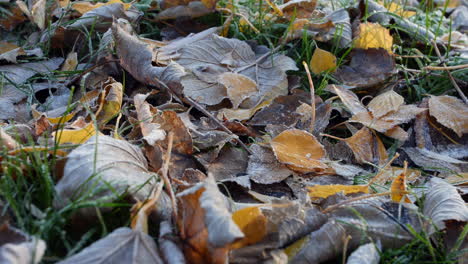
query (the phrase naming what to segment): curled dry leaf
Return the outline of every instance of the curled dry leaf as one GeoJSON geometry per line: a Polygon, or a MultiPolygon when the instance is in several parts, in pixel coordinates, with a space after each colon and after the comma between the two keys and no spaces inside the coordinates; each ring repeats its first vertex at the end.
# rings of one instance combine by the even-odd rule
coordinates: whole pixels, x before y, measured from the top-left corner
{"type": "Polygon", "coordinates": [[[428,231],[431,235],[435,230],[435,228],[442,230],[446,229],[446,223],[450,221],[457,221],[465,223],[468,222],[468,209],[464,201],[461,197],[456,188],[443,180],[438,178],[432,178],[428,184],[429,189],[428,189],[424,203],[424,209],[423,214],[431,220],[433,224],[428,225],[429,229],[428,231]]]}
{"type": "MultiPolygon", "coordinates": [[[[55,206],[62,207],[79,198],[82,193],[90,192],[90,188],[101,190],[93,195],[93,199],[102,199],[109,201],[122,194],[127,193],[141,201],[147,198],[150,193],[151,189],[150,183],[154,182],[153,175],[147,169],[147,162],[140,149],[133,145],[125,141],[115,139],[111,137],[102,135],[93,137],[84,144],[76,148],[68,155],[68,159],[65,165],[63,176],[55,187],[59,198],[55,202],[55,206]],[[108,186],[112,186],[112,191],[108,186]]],[[[163,210],[161,204],[158,204],[159,209],[163,210]]],[[[160,202],[164,203],[166,199],[161,199],[160,202]]]]}
{"type": "Polygon", "coordinates": [[[314,74],[319,74],[326,71],[333,70],[336,66],[336,59],[335,55],[330,52],[321,49],[317,47],[314,52],[314,53],[310,62],[310,66],[311,70],[314,74]]]}
{"type": "Polygon", "coordinates": [[[101,134],[96,128],[93,122],[87,123],[82,119],[80,118],[72,124],[66,128],[62,129],[52,133],[53,137],[58,144],[63,144],[67,143],[76,144],[80,144],[85,142],[93,136],[97,134],[101,134]]]}
{"type": "Polygon", "coordinates": [[[334,93],[338,95],[344,105],[345,105],[349,112],[350,112],[354,115],[356,115],[360,113],[367,113],[368,110],[366,108],[361,102],[357,96],[351,90],[347,89],[342,86],[332,85],[329,90],[334,93]]]}
{"type": "Polygon", "coordinates": [[[44,241],[40,239],[30,236],[17,229],[12,227],[7,223],[3,223],[0,227],[0,263],[5,264],[38,264],[41,260],[44,254],[46,249],[46,245],[44,241]]]}
{"type": "Polygon", "coordinates": [[[270,142],[275,155],[280,162],[285,164],[291,169],[302,173],[315,172],[328,168],[329,167],[320,161],[325,155],[325,151],[323,147],[312,134],[302,130],[290,129],[281,133],[270,142]]]}
{"type": "Polygon", "coordinates": [[[461,172],[461,166],[468,163],[466,161],[462,161],[451,157],[446,154],[442,153],[442,154],[423,148],[407,147],[403,148],[413,162],[424,170],[433,171],[447,172],[448,171],[461,172]]]}
{"type": "Polygon", "coordinates": [[[17,63],[17,57],[21,55],[26,55],[25,51],[20,47],[12,43],[7,42],[3,41],[0,41],[0,61],[4,60],[8,62],[17,63]]]}
{"type": "Polygon", "coordinates": [[[460,138],[464,134],[468,132],[468,106],[459,99],[455,97],[444,95],[446,96],[431,96],[429,100],[429,111],[430,115],[436,118],[438,122],[446,127],[452,129],[460,138]]]}
{"type": "MultiPolygon", "coordinates": [[[[125,3],[120,0],[109,0],[109,1],[105,3],[99,2],[94,4],[90,2],[80,1],[76,1],[72,3],[71,8],[77,11],[82,15],[94,9],[107,5],[114,4],[119,3],[117,4],[122,4],[125,10],[126,10],[131,7],[131,3],[125,3]]],[[[63,7],[67,7],[69,1],[60,1],[59,4],[63,7]]]]}
{"type": "Polygon", "coordinates": [[[263,184],[269,184],[273,183],[280,182],[290,176],[292,173],[286,166],[278,162],[272,150],[268,148],[257,144],[253,144],[250,148],[252,155],[249,156],[249,160],[247,169],[247,173],[252,181],[263,184]]]}
{"type": "Polygon", "coordinates": [[[233,243],[244,237],[243,233],[232,219],[231,215],[227,208],[227,202],[218,189],[216,184],[213,179],[209,177],[204,181],[176,195],[179,202],[179,212],[177,222],[183,243],[183,249],[186,259],[191,263],[226,263],[229,248],[233,243]]]}
{"type": "Polygon", "coordinates": [[[133,230],[127,227],[122,227],[115,230],[105,237],[95,242],[78,253],[62,261],[58,262],[58,264],[71,264],[75,263],[90,264],[98,263],[107,264],[132,264],[149,263],[162,264],[164,263],[159,255],[157,246],[152,237],[145,233],[139,230],[133,230]]]}
{"type": "Polygon", "coordinates": [[[400,203],[404,197],[405,198],[404,202],[407,203],[412,203],[406,195],[407,191],[406,177],[407,179],[407,163],[405,160],[405,166],[403,170],[393,181],[391,187],[391,197],[392,201],[400,203]]]}
{"type": "Polygon", "coordinates": [[[46,0],[37,0],[32,7],[31,11],[31,15],[35,24],[42,30],[44,30],[46,25],[46,0]]]}
{"type": "Polygon", "coordinates": [[[185,71],[179,66],[177,64],[171,63],[166,67],[156,67],[152,65],[153,54],[149,47],[149,45],[139,39],[133,31],[129,22],[123,19],[119,19],[113,22],[112,27],[112,31],[117,47],[117,51],[120,61],[120,65],[139,81],[145,84],[148,84],[159,87],[160,85],[158,80],[169,84],[172,81],[178,81],[185,71]]]}
{"type": "Polygon", "coordinates": [[[138,94],[134,96],[134,102],[137,114],[138,120],[141,121],[139,125],[144,139],[148,142],[149,145],[155,145],[157,141],[165,140],[166,136],[165,131],[161,128],[161,124],[157,123],[153,121],[155,115],[157,114],[158,110],[145,101],[149,94],[144,95],[142,94],[138,94]]]}

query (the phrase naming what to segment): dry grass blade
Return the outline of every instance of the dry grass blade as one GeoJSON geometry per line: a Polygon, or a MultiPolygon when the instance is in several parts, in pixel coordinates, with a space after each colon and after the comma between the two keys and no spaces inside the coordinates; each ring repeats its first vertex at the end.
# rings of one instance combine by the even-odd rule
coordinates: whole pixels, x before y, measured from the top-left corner
{"type": "Polygon", "coordinates": [[[174,192],[172,188],[172,185],[168,175],[169,166],[171,155],[174,137],[173,133],[169,131],[168,138],[168,146],[165,159],[162,168],[161,176],[164,182],[168,192],[171,199],[173,214],[174,219],[178,219],[177,216],[177,203],[176,198],[174,192]]]}
{"type": "Polygon", "coordinates": [[[310,73],[308,64],[304,61],[302,62],[307,74],[310,88],[311,103],[312,111],[310,127],[310,132],[313,133],[314,129],[315,120],[316,116],[315,109],[316,109],[315,104],[315,90],[312,78],[310,73]]]}

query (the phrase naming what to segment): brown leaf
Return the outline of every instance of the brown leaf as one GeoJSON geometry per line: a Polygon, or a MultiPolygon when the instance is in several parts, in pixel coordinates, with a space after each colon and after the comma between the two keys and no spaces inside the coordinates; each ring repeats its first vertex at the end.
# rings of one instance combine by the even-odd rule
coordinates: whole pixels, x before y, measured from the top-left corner
{"type": "Polygon", "coordinates": [[[280,162],[285,164],[291,169],[302,173],[313,172],[328,168],[326,165],[318,160],[325,156],[325,152],[324,148],[313,135],[303,130],[291,129],[283,132],[273,139],[270,143],[277,158],[280,162]]]}
{"type": "Polygon", "coordinates": [[[230,245],[245,236],[232,219],[231,215],[227,209],[227,202],[224,197],[219,191],[213,179],[209,178],[204,181],[176,195],[179,202],[179,211],[177,223],[183,244],[183,249],[186,259],[191,263],[217,263],[221,264],[226,262],[230,245]]]}
{"type": "Polygon", "coordinates": [[[164,10],[157,15],[156,20],[162,20],[175,19],[181,17],[189,17],[194,18],[206,15],[214,11],[216,4],[217,0],[203,0],[199,1],[189,0],[163,0],[160,4],[164,10]]]}
{"type": "Polygon", "coordinates": [[[253,80],[246,76],[235,73],[226,72],[219,75],[218,79],[221,84],[225,86],[227,92],[227,96],[231,101],[233,105],[233,109],[237,109],[242,102],[247,98],[258,92],[257,84],[253,80]]]}
{"type": "Polygon", "coordinates": [[[461,138],[464,134],[468,132],[468,106],[459,99],[455,97],[444,95],[446,96],[431,96],[429,100],[429,111],[430,115],[436,118],[439,123],[451,129],[461,138]]]}
{"type": "Polygon", "coordinates": [[[395,73],[395,64],[393,56],[388,53],[388,51],[382,48],[378,49],[372,48],[370,49],[354,49],[351,55],[351,61],[349,66],[344,65],[338,68],[335,75],[343,84],[355,87],[371,87],[379,84],[395,73]]]}
{"type": "Polygon", "coordinates": [[[258,183],[265,184],[269,184],[283,181],[285,179],[291,175],[292,173],[286,166],[278,162],[272,150],[268,148],[257,144],[250,145],[250,150],[252,151],[252,155],[249,156],[249,160],[247,169],[247,173],[253,181],[258,183]]]}
{"type": "Polygon", "coordinates": [[[384,164],[388,157],[387,153],[383,144],[379,138],[373,134],[371,130],[365,127],[361,129],[351,137],[344,139],[345,143],[351,148],[358,163],[362,164],[367,162],[380,164],[378,165],[384,164]]]}
{"type": "Polygon", "coordinates": [[[367,107],[371,112],[374,117],[379,118],[391,112],[397,111],[400,107],[400,106],[404,104],[404,98],[400,95],[392,90],[386,92],[379,95],[371,100],[367,106],[367,107]]]}
{"type": "Polygon", "coordinates": [[[360,101],[358,97],[353,92],[348,89],[344,88],[343,86],[331,85],[332,86],[328,89],[332,92],[338,95],[343,103],[345,105],[349,112],[350,112],[354,115],[356,115],[360,113],[367,113],[368,111],[360,101]]]}
{"type": "Polygon", "coordinates": [[[9,9],[9,14],[4,17],[2,16],[0,20],[0,26],[6,30],[9,31],[13,30],[15,27],[27,20],[20,8],[16,5],[11,5],[9,9]]]}

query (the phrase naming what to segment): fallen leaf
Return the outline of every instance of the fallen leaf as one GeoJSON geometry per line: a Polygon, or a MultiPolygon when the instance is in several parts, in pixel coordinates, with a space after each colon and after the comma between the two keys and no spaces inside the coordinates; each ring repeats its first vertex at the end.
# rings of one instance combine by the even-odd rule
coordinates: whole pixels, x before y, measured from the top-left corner
{"type": "Polygon", "coordinates": [[[216,181],[219,181],[234,178],[241,174],[245,173],[247,167],[248,153],[242,149],[226,146],[219,152],[218,157],[214,161],[204,164],[208,175],[213,175],[216,181]]]}
{"type": "Polygon", "coordinates": [[[386,50],[390,53],[392,52],[393,39],[388,29],[384,28],[380,24],[376,23],[360,23],[358,31],[358,37],[354,41],[355,48],[364,49],[377,49],[382,48],[386,50]]]}
{"type": "Polygon", "coordinates": [[[310,197],[313,198],[326,198],[337,193],[343,192],[346,196],[347,194],[360,193],[369,193],[369,186],[367,185],[315,185],[311,187],[308,187],[308,192],[310,197]]]}
{"type": "Polygon", "coordinates": [[[35,24],[40,28],[38,29],[44,30],[46,25],[46,0],[39,0],[35,2],[31,9],[31,15],[35,24]]]}
{"type": "Polygon", "coordinates": [[[264,238],[267,233],[267,219],[262,213],[261,209],[257,205],[252,207],[248,207],[235,211],[232,215],[233,220],[244,234],[244,238],[234,243],[232,246],[233,249],[240,248],[256,243],[260,241],[264,238]]]}
{"type": "Polygon", "coordinates": [[[404,98],[400,95],[392,90],[383,93],[372,99],[367,106],[367,107],[375,118],[379,118],[391,112],[397,111],[404,103],[404,98]]]}
{"type": "Polygon", "coordinates": [[[407,168],[407,162],[405,161],[403,170],[393,181],[391,185],[391,200],[398,203],[401,202],[403,198],[405,198],[404,202],[407,203],[411,203],[411,202],[407,196],[407,186],[406,182],[407,168]]]}
{"type": "Polygon", "coordinates": [[[429,150],[424,148],[417,148],[407,147],[403,148],[413,162],[424,170],[445,172],[450,171],[457,172],[461,172],[460,166],[467,163],[467,162],[452,158],[446,154],[440,154],[429,150]]]}
{"type": "Polygon", "coordinates": [[[294,126],[300,119],[301,115],[295,111],[304,101],[309,102],[309,96],[304,94],[293,94],[291,95],[279,96],[275,98],[271,104],[265,107],[256,113],[252,119],[247,123],[255,126],[280,125],[284,125],[288,127],[294,126]]]}
{"type": "Polygon", "coordinates": [[[9,9],[8,8],[9,13],[3,17],[3,15],[0,19],[0,26],[6,30],[8,31],[12,31],[15,27],[27,20],[20,8],[16,5],[11,5],[9,9]]]}
{"type": "Polygon", "coordinates": [[[351,254],[348,258],[346,264],[376,264],[380,263],[380,253],[382,249],[380,242],[376,244],[372,243],[368,243],[360,246],[354,251],[351,254]]]}
{"type": "Polygon", "coordinates": [[[103,105],[101,110],[97,117],[98,123],[102,126],[116,116],[120,111],[122,103],[123,91],[123,87],[121,83],[116,81],[111,77],[103,83],[103,87],[104,91],[103,92],[105,96],[102,103],[103,105]]]}
{"type": "Polygon", "coordinates": [[[6,150],[11,150],[16,149],[21,147],[21,145],[12,137],[8,134],[0,127],[0,149],[1,147],[2,151],[5,146],[6,150]]]}
{"type": "Polygon", "coordinates": [[[134,96],[134,102],[139,122],[141,123],[139,125],[144,139],[147,141],[149,145],[155,145],[157,141],[165,140],[166,135],[165,131],[161,128],[161,124],[153,122],[153,117],[157,114],[158,110],[153,107],[145,101],[148,95],[138,94],[134,96]]]}
{"type": "Polygon", "coordinates": [[[204,0],[200,1],[188,0],[181,1],[175,0],[163,0],[160,4],[164,10],[157,15],[157,20],[162,20],[175,19],[181,17],[187,17],[194,18],[202,16],[213,12],[216,5],[217,0],[204,0]]]}
{"type": "Polygon", "coordinates": [[[368,111],[364,105],[361,102],[357,96],[353,92],[348,89],[347,89],[342,86],[332,85],[330,89],[330,91],[338,95],[342,102],[346,107],[351,114],[356,115],[360,113],[367,113],[368,111]]]}
{"type": "MultiPolygon", "coordinates": [[[[110,26],[110,22],[121,18],[130,20],[138,18],[139,14],[136,18],[134,17],[129,17],[125,10],[125,5],[122,3],[118,3],[121,1],[117,1],[114,3],[107,4],[105,5],[101,5],[86,12],[80,17],[80,19],[67,26],[67,28],[72,29],[80,29],[83,27],[87,27],[95,25],[98,28],[102,28],[106,31],[110,26]]],[[[125,4],[130,6],[130,4],[125,4]]]]}
{"type": "MultiPolygon", "coordinates": [[[[85,142],[93,136],[100,132],[97,130],[93,122],[91,122],[87,124],[84,124],[84,126],[76,127],[78,129],[61,129],[56,132],[53,132],[52,135],[58,144],[63,144],[67,143],[76,144],[80,144],[85,142]]],[[[74,127],[73,123],[71,126],[74,127]]]]}
{"type": "Polygon", "coordinates": [[[280,162],[285,164],[291,169],[302,173],[313,172],[328,168],[326,165],[319,160],[325,156],[325,151],[323,147],[312,134],[302,130],[290,129],[281,133],[270,142],[275,155],[280,162]]]}
{"type": "Polygon", "coordinates": [[[318,1],[316,0],[292,0],[278,6],[278,8],[286,18],[290,19],[294,17],[295,19],[310,18],[311,16],[313,11],[314,11],[318,1]]]}
{"type": "Polygon", "coordinates": [[[7,79],[11,80],[15,84],[19,85],[24,83],[28,79],[33,76],[37,74],[50,72],[58,69],[61,64],[64,60],[63,58],[53,58],[46,61],[35,62],[25,63],[13,65],[4,65],[0,66],[0,74],[4,74],[7,79]]]}
{"type": "Polygon", "coordinates": [[[179,210],[177,223],[183,244],[183,249],[186,259],[191,263],[225,263],[229,249],[233,243],[244,237],[243,233],[232,219],[232,217],[227,208],[227,202],[224,197],[219,191],[213,179],[209,177],[204,181],[176,195],[179,203],[179,210]]]}
{"type": "Polygon", "coordinates": [[[378,3],[384,6],[388,9],[388,11],[396,14],[402,17],[407,18],[408,18],[417,14],[416,13],[415,11],[410,11],[404,10],[404,8],[402,6],[395,2],[385,2],[381,0],[378,1],[378,3]]]}
{"type": "Polygon", "coordinates": [[[396,72],[395,67],[395,62],[393,56],[386,50],[382,48],[370,48],[368,49],[354,49],[351,53],[351,61],[349,65],[341,65],[336,71],[334,75],[345,85],[356,87],[363,87],[363,88],[375,86],[381,83],[391,76],[396,72]]]}
{"type": "Polygon", "coordinates": [[[0,262],[7,264],[38,264],[41,260],[44,255],[46,248],[46,243],[42,240],[28,235],[19,230],[12,227],[7,223],[3,223],[0,227],[0,262]]]}
{"type": "Polygon", "coordinates": [[[126,263],[130,264],[149,263],[163,264],[163,261],[159,255],[158,248],[152,237],[141,231],[137,230],[133,230],[127,227],[120,227],[101,239],[96,241],[78,253],[62,261],[58,262],[58,264],[64,264],[81,263],[85,264],[100,263],[109,263],[122,264],[126,263]]]}
{"type": "Polygon", "coordinates": [[[319,74],[326,71],[333,70],[336,68],[336,59],[335,55],[329,52],[316,47],[311,59],[310,64],[311,71],[315,74],[319,74]]]}
{"type": "Polygon", "coordinates": [[[240,74],[234,73],[226,72],[219,75],[218,79],[221,84],[225,86],[227,92],[227,96],[231,101],[233,105],[233,109],[237,109],[242,102],[247,98],[258,92],[257,84],[253,80],[246,76],[240,74]]]}
{"type": "Polygon", "coordinates": [[[468,106],[459,99],[455,97],[444,95],[446,96],[431,96],[429,100],[429,111],[430,115],[436,118],[438,122],[446,127],[452,129],[460,138],[464,134],[468,132],[468,106]]]}
{"type": "MultiPolygon", "coordinates": [[[[77,11],[82,15],[96,8],[104,6],[119,3],[117,4],[122,4],[125,10],[126,10],[131,7],[131,3],[125,3],[120,0],[109,0],[108,2],[104,3],[99,2],[94,4],[89,2],[81,1],[76,1],[72,3],[72,9],[76,10],[77,11]]],[[[61,7],[67,7],[68,5],[69,4],[65,1],[61,1],[63,2],[60,2],[61,7]]]]}
{"type": "Polygon", "coordinates": [[[17,46],[17,45],[7,42],[3,41],[0,41],[0,60],[4,60],[8,62],[16,63],[17,61],[16,60],[18,56],[22,55],[26,55],[26,54],[22,48],[17,46]]]}
{"type": "Polygon", "coordinates": [[[428,231],[430,235],[436,230],[434,229],[442,230],[446,229],[446,224],[450,221],[457,221],[465,223],[468,222],[468,209],[466,206],[465,202],[461,197],[456,188],[441,179],[433,177],[428,184],[429,188],[425,197],[423,214],[433,223],[428,225],[428,231]]]}
{"type": "Polygon", "coordinates": [[[269,184],[283,181],[293,173],[286,166],[278,162],[272,150],[257,144],[253,144],[249,147],[252,153],[249,158],[247,169],[247,173],[252,181],[262,184],[269,184]]]}

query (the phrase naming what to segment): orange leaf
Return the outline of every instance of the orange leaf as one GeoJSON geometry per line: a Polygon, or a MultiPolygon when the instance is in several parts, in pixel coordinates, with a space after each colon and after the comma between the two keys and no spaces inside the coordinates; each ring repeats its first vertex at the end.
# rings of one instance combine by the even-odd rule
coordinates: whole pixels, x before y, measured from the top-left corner
{"type": "Polygon", "coordinates": [[[267,230],[266,227],[267,221],[266,217],[262,214],[261,210],[258,206],[254,206],[241,209],[233,213],[232,218],[239,227],[246,237],[236,242],[232,246],[233,249],[240,248],[253,244],[254,244],[262,240],[266,234],[267,230]]]}
{"type": "Polygon", "coordinates": [[[369,186],[367,185],[314,185],[316,186],[308,187],[309,191],[309,196],[312,198],[326,198],[337,193],[342,192],[346,195],[349,194],[362,192],[363,193],[369,193],[369,186]]]}
{"type": "Polygon", "coordinates": [[[407,191],[406,177],[407,169],[407,162],[405,161],[404,165],[404,169],[402,173],[401,173],[396,177],[392,183],[391,188],[391,195],[392,201],[396,202],[400,202],[404,196],[405,198],[404,202],[407,203],[411,203],[411,201],[406,197],[407,191]]]}
{"type": "Polygon", "coordinates": [[[305,131],[296,129],[290,129],[281,133],[270,142],[276,157],[280,162],[285,164],[293,170],[304,173],[313,172],[319,170],[328,168],[328,166],[318,160],[325,156],[325,149],[317,140],[313,135],[305,131]]]}

